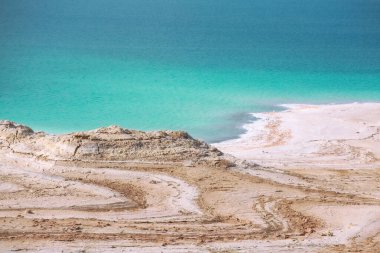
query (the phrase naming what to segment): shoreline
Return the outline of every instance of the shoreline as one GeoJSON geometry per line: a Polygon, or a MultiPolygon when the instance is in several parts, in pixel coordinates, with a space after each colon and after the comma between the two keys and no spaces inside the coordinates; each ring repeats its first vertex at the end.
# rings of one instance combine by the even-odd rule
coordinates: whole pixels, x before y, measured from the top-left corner
{"type": "Polygon", "coordinates": [[[0,121],[0,242],[0,249],[7,251],[46,252],[59,251],[121,251],[127,249],[133,252],[159,251],[170,252],[253,252],[283,252],[284,248],[291,252],[344,252],[353,251],[372,252],[380,250],[380,176],[378,155],[380,139],[380,104],[324,105],[297,105],[285,111],[261,113],[262,119],[250,124],[249,131],[241,138],[220,143],[218,148],[193,138],[185,132],[175,131],[142,132],[113,126],[63,135],[49,135],[9,121],[0,121]],[[369,159],[365,152],[372,148],[375,160],[369,159]],[[242,160],[250,157],[251,162],[242,160]]]}
{"type": "MultiPolygon", "coordinates": [[[[345,142],[353,136],[359,140],[358,138],[370,134],[378,134],[368,128],[376,129],[380,124],[376,118],[380,118],[380,103],[376,102],[352,102],[354,103],[306,104],[283,104],[273,105],[273,108],[282,109],[272,111],[248,113],[253,119],[241,125],[242,133],[235,138],[231,138],[215,142],[207,142],[212,146],[217,148],[228,155],[231,155],[237,158],[257,163],[266,166],[287,167],[296,166],[311,162],[308,166],[314,167],[342,167],[349,160],[360,158],[360,162],[353,164],[353,166],[366,167],[374,167],[379,166],[380,152],[376,152],[372,144],[367,151],[368,155],[362,150],[356,150],[357,154],[349,151],[329,152],[332,158],[352,155],[351,159],[348,157],[342,158],[340,162],[331,163],[328,159],[325,161],[319,160],[316,154],[323,146],[330,145],[329,149],[348,149],[357,147],[351,145],[345,146],[331,144],[334,141],[345,142]],[[372,125],[367,128],[360,125],[360,122],[352,122],[347,112],[354,117],[361,115],[374,115],[362,118],[362,122],[368,122],[372,125]],[[325,138],[319,139],[315,134],[312,139],[310,133],[314,127],[320,136],[329,135],[325,138]],[[336,138],[340,134],[338,128],[344,129],[347,135],[336,138]],[[307,122],[303,121],[301,117],[307,117],[312,124],[311,126],[307,126],[307,122]],[[333,123],[329,124],[329,119],[336,119],[333,123]],[[320,143],[317,145],[310,145],[310,142],[320,143]],[[362,128],[360,133],[354,128],[362,128]],[[295,162],[301,157],[305,157],[301,161],[295,162]],[[302,152],[303,149],[308,149],[308,152],[302,152]],[[324,119],[320,122],[317,122],[321,117],[324,119]],[[299,134],[306,131],[308,134],[299,134]],[[324,164],[320,166],[317,166],[317,163],[324,164]],[[338,120],[343,116],[343,121],[338,120]],[[332,114],[330,117],[326,115],[332,114]],[[284,156],[285,150],[287,154],[284,156]]],[[[77,131],[71,131],[67,133],[53,133],[38,130],[37,132],[56,137],[75,134],[77,131]]],[[[152,130],[145,133],[154,133],[160,131],[152,130]]],[[[329,155],[326,153],[319,156],[324,156],[329,155]]],[[[79,132],[92,131],[92,129],[79,132]]]]}
{"type": "Polygon", "coordinates": [[[380,166],[380,151],[380,147],[376,143],[377,138],[380,127],[380,103],[350,103],[348,104],[280,104],[285,109],[280,111],[257,113],[251,113],[257,120],[244,124],[245,132],[237,138],[211,144],[219,149],[238,158],[257,162],[262,165],[290,167],[299,164],[317,165],[318,162],[328,167],[345,167],[347,163],[357,161],[353,166],[366,167],[373,167],[380,166]],[[321,156],[332,156],[325,161],[319,160],[321,156]],[[330,161],[338,157],[340,161],[334,162],[330,161]],[[322,149],[328,150],[324,154],[322,149]]]}
{"type": "MultiPolygon", "coordinates": [[[[164,130],[175,131],[185,131],[191,134],[194,138],[199,139],[212,145],[216,145],[227,141],[239,139],[248,131],[247,126],[255,122],[255,118],[259,119],[258,115],[275,112],[280,112],[288,110],[294,106],[311,105],[315,106],[336,105],[374,104],[380,104],[380,101],[361,102],[346,102],[333,103],[328,103],[324,102],[318,103],[285,103],[262,105],[259,107],[263,106],[268,107],[268,110],[261,109],[255,112],[249,111],[239,111],[224,116],[227,127],[224,127],[219,124],[205,128],[201,134],[195,134],[184,127],[185,128],[157,128],[147,129],[136,127],[130,129],[151,132],[164,130]],[[204,137],[215,131],[224,131],[228,133],[221,137],[204,137]]],[[[90,126],[78,128],[70,128],[67,130],[59,128],[49,127],[44,127],[37,123],[31,123],[27,120],[15,120],[11,118],[11,120],[20,124],[32,127],[35,131],[57,136],[61,135],[70,134],[77,132],[90,131],[98,127],[106,125],[112,125],[115,123],[105,124],[97,124],[94,126],[90,126]]],[[[129,128],[129,125],[114,124],[124,128],[129,128]]],[[[10,118],[3,118],[3,120],[8,119],[10,118]]]]}

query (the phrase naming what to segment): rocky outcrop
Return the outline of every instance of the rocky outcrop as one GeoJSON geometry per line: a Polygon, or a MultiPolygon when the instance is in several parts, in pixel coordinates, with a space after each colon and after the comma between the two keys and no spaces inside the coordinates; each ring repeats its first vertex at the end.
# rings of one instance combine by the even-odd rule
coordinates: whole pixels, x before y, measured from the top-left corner
{"type": "Polygon", "coordinates": [[[0,147],[9,147],[10,145],[15,143],[27,136],[34,134],[33,130],[31,128],[11,122],[12,121],[2,120],[4,121],[0,121],[0,147]]]}
{"type": "Polygon", "coordinates": [[[8,121],[0,121],[0,147],[10,149],[14,152],[23,154],[32,155],[36,157],[51,160],[95,160],[124,161],[128,160],[162,162],[181,162],[188,167],[194,164],[205,164],[226,167],[233,165],[223,157],[222,152],[210,146],[206,143],[192,138],[188,133],[180,131],[162,131],[146,132],[126,129],[116,126],[107,127],[85,132],[80,132],[62,135],[51,135],[41,132],[35,132],[28,127],[24,126],[8,121]]]}

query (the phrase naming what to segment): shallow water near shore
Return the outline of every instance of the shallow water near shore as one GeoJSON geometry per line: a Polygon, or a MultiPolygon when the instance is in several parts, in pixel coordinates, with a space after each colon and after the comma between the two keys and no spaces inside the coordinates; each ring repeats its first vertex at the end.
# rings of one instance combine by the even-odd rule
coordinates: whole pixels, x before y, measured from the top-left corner
{"type": "Polygon", "coordinates": [[[275,105],[285,103],[340,103],[358,101],[380,101],[380,3],[376,1],[343,0],[329,1],[275,1],[172,1],[168,0],[146,1],[43,1],[3,1],[0,16],[0,117],[26,124],[36,129],[56,133],[84,130],[112,124],[143,130],[172,129],[189,131],[193,136],[213,142],[235,137],[242,131],[241,125],[250,120],[249,112],[281,110],[275,105]]]}

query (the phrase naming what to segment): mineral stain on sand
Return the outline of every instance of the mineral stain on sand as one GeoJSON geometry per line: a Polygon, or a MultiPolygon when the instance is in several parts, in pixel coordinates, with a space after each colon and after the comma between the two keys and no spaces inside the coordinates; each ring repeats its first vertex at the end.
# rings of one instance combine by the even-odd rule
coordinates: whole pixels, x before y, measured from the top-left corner
{"type": "Polygon", "coordinates": [[[285,252],[380,252],[380,118],[380,28],[380,2],[370,0],[235,0],[153,0],[33,0],[0,0],[0,251],[51,252],[121,252],[285,252]]]}
{"type": "Polygon", "coordinates": [[[0,186],[0,223],[4,231],[0,235],[0,248],[10,251],[23,249],[28,252],[75,251],[119,251],[127,248],[134,252],[157,251],[180,252],[239,251],[282,252],[285,248],[292,252],[318,251],[337,252],[357,251],[376,252],[380,250],[379,226],[380,184],[379,121],[380,103],[375,103],[338,105],[288,105],[289,110],[256,115],[259,119],[247,127],[248,131],[238,139],[215,144],[216,148],[193,138],[185,132],[167,131],[143,132],[113,126],[58,136],[34,131],[27,127],[8,121],[0,121],[0,186]]]}

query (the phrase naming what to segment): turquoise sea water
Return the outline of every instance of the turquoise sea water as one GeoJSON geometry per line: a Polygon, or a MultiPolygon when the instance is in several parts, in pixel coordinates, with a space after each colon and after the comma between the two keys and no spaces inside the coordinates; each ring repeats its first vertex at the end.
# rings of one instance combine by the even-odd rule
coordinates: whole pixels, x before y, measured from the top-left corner
{"type": "Polygon", "coordinates": [[[248,120],[248,113],[278,109],[276,105],[282,103],[338,103],[358,101],[380,101],[380,1],[374,0],[205,0],[42,0],[0,0],[0,119],[8,119],[29,125],[36,129],[57,133],[89,129],[112,124],[143,130],[168,129],[179,129],[188,131],[196,137],[211,141],[216,141],[236,136],[240,131],[239,127],[248,120]]]}

